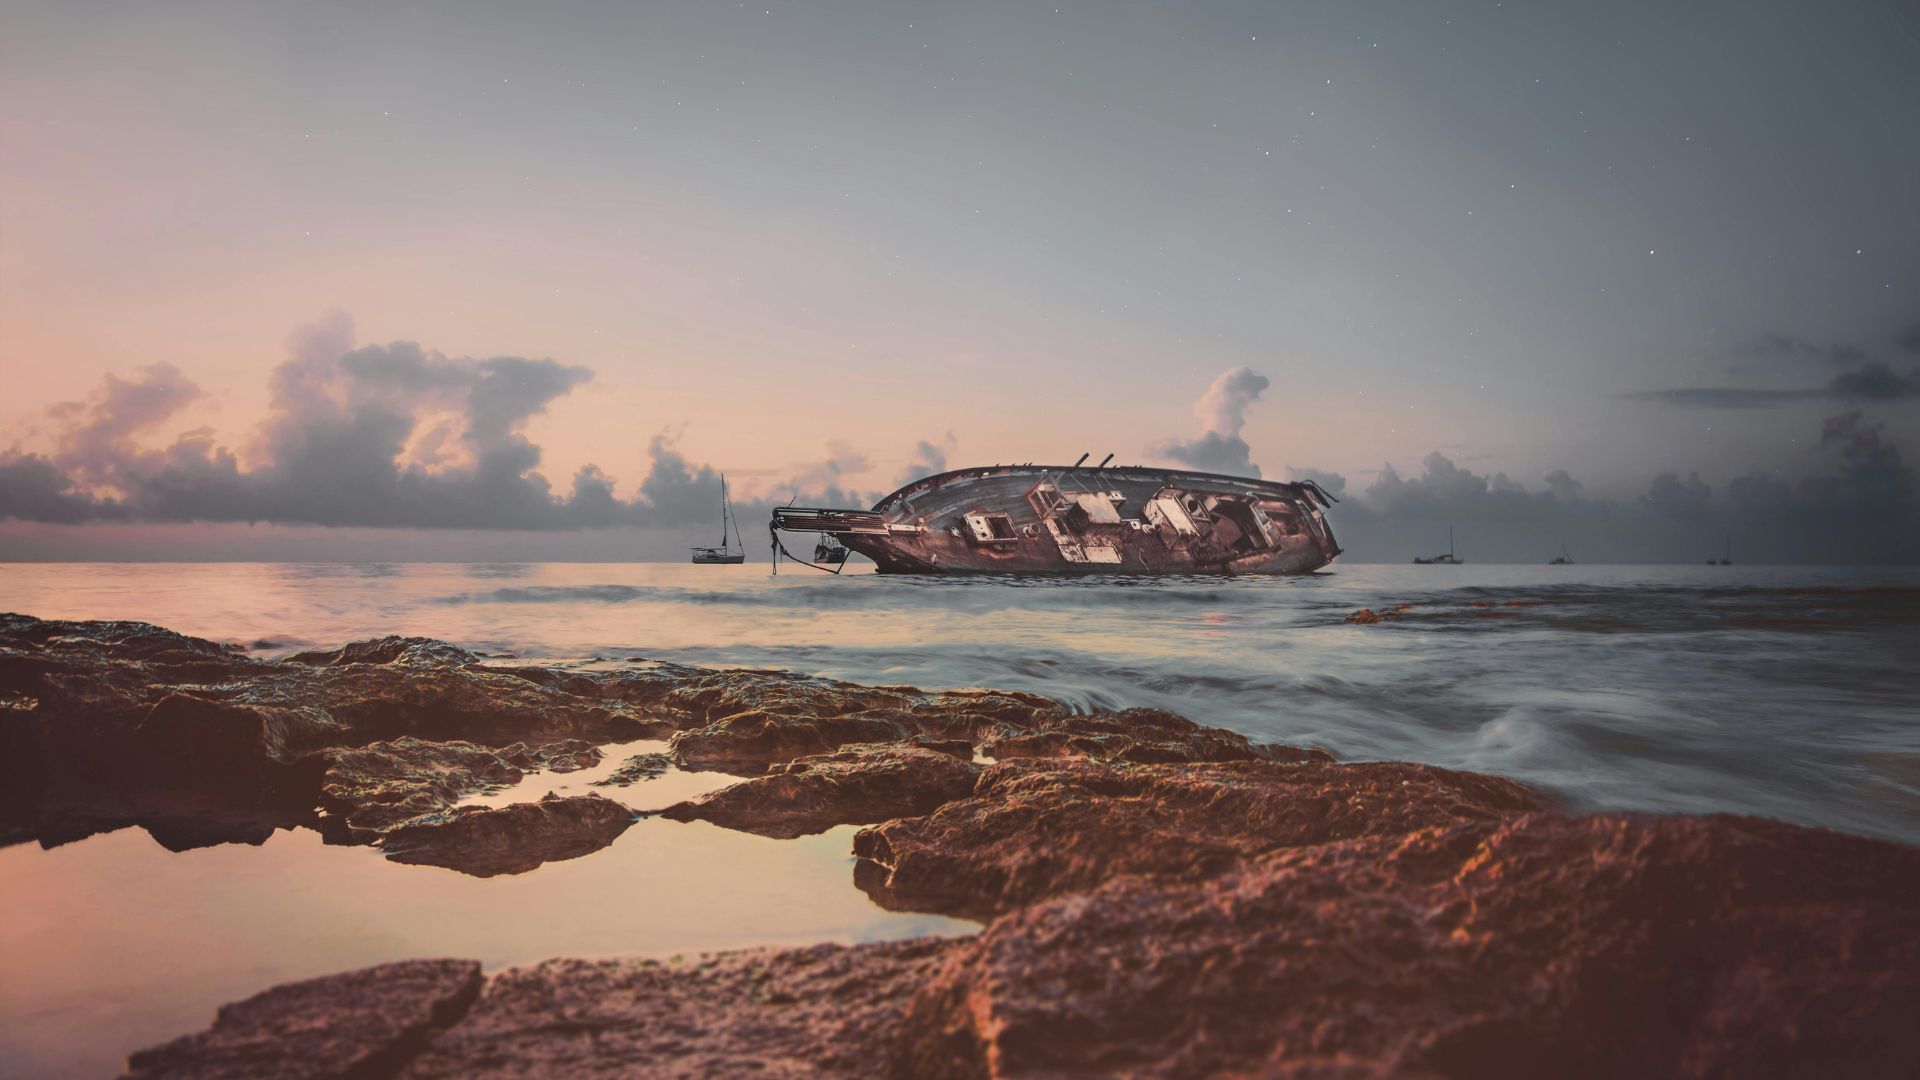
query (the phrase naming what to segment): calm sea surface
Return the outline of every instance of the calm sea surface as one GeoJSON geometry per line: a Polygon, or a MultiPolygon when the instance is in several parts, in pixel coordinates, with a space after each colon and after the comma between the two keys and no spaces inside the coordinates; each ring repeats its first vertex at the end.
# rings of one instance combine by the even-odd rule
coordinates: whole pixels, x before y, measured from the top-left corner
{"type": "MultiPolygon", "coordinates": [[[[1032,690],[1087,707],[1157,706],[1268,741],[1324,747],[1347,759],[1407,759],[1508,775],[1554,791],[1575,807],[1756,814],[1920,843],[1920,571],[1878,568],[1343,565],[1300,579],[921,580],[785,568],[777,578],[761,563],[727,568],[660,564],[326,565],[0,565],[0,608],[51,618],[139,618],[199,636],[244,642],[265,656],[392,633],[434,636],[486,651],[549,658],[644,656],[710,666],[771,666],[868,682],[1032,690]],[[1347,613],[1406,604],[1398,622],[1349,626],[1347,613]]],[[[701,826],[645,821],[606,851],[511,878],[482,880],[386,862],[367,849],[325,848],[312,833],[280,834],[264,845],[169,853],[133,829],[45,851],[24,845],[0,855],[0,1072],[109,1072],[126,1050],[205,1023],[212,1006],[285,979],[414,955],[470,955],[496,966],[555,955],[652,954],[753,944],[964,932],[964,923],[882,913],[851,885],[847,829],[800,841],[768,841],[701,826]]],[[[675,793],[638,784],[622,796],[642,809],[675,793]]],[[[578,788],[581,777],[532,778],[533,789],[578,788]]]]}

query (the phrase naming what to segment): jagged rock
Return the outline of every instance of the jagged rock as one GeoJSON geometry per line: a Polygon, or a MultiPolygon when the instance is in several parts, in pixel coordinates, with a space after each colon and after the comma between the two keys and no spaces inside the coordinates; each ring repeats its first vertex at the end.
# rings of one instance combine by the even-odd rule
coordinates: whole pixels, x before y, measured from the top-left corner
{"type": "Polygon", "coordinates": [[[1118,876],[1096,890],[1031,906],[1002,918],[961,950],[917,998],[901,1032],[895,1076],[931,1079],[996,1076],[1270,1076],[1893,1077],[1909,1075],[1920,1048],[1920,851],[1900,845],[1751,819],[1531,815],[1274,851],[1207,880],[1172,882],[1118,876]]]}
{"type": "Polygon", "coordinates": [[[593,767],[604,759],[595,743],[580,739],[567,739],[530,748],[520,744],[503,749],[502,754],[507,760],[528,771],[545,771],[565,773],[593,767]]]}
{"type": "Polygon", "coordinates": [[[1050,896],[1090,889],[1116,875],[1134,873],[1189,880],[1217,874],[1260,852],[1372,835],[1395,835],[1438,824],[1493,820],[1546,807],[1542,797],[1509,780],[1401,763],[1283,764],[1269,761],[1144,765],[1044,759],[1003,762],[984,771],[971,797],[947,803],[926,817],[898,819],[860,831],[854,840],[858,882],[885,907],[987,917],[1050,896]]]}
{"type": "Polygon", "coordinates": [[[644,960],[556,960],[495,975],[481,1001],[462,1022],[438,1035],[402,1075],[409,1078],[572,1076],[870,1078],[883,1071],[899,1035],[899,1024],[913,990],[927,981],[953,942],[922,940],[851,947],[825,946],[782,951],[758,950],[667,962],[644,960]]]}
{"type": "Polygon", "coordinates": [[[0,731],[0,844],[32,839],[51,844],[134,823],[161,828],[175,841],[238,839],[254,842],[274,828],[313,825],[330,752],[407,739],[478,744],[526,758],[519,768],[578,769],[599,760],[596,744],[669,734],[677,725],[614,696],[581,696],[481,667],[472,653],[426,639],[389,638],[306,655],[300,662],[256,660],[226,646],[133,622],[61,622],[0,615],[0,731]],[[209,829],[196,829],[188,819],[206,807],[209,829]],[[225,829],[228,821],[246,822],[236,833],[225,829]]]}
{"type": "Polygon", "coordinates": [[[523,770],[502,752],[463,741],[433,742],[405,737],[354,749],[330,751],[321,789],[322,806],[328,814],[339,817],[349,836],[371,840],[379,833],[446,814],[464,796],[510,785],[523,777],[523,770]]]}
{"type": "Polygon", "coordinates": [[[406,825],[388,832],[380,843],[383,851],[396,862],[439,866],[480,877],[523,873],[549,862],[581,857],[610,845],[635,821],[628,807],[596,795],[566,797],[550,794],[537,802],[512,804],[504,807],[467,806],[458,808],[438,820],[406,825]]]}
{"type": "Polygon", "coordinates": [[[944,803],[970,794],[980,770],[977,765],[948,753],[923,747],[888,744],[847,745],[833,753],[807,756],[774,768],[767,774],[667,807],[660,815],[678,821],[704,820],[730,828],[776,838],[790,838],[817,832],[842,824],[863,824],[929,812],[944,803]]]}
{"type": "Polygon", "coordinates": [[[630,757],[605,779],[595,782],[593,786],[611,786],[626,787],[638,782],[659,778],[673,767],[671,756],[661,753],[644,753],[630,757]]]}
{"type": "Polygon", "coordinates": [[[283,985],[220,1009],[210,1030],[130,1055],[126,1075],[133,1080],[252,1080],[391,1075],[416,1055],[434,1032],[463,1016],[480,994],[482,978],[478,962],[459,960],[413,960],[283,985]]]}

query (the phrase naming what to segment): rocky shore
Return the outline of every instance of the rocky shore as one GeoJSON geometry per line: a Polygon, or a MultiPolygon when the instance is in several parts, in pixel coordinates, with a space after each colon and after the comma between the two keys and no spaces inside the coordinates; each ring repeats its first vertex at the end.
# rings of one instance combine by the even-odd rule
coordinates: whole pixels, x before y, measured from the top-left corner
{"type": "Polygon", "coordinates": [[[283,827],[478,876],[518,874],[611,845],[636,815],[598,794],[497,805],[470,801],[532,773],[596,766],[611,744],[661,738],[667,750],[626,760],[604,785],[644,785],[667,769],[729,772],[739,781],[660,812],[781,839],[857,824],[853,882],[882,906],[980,919],[975,937],[728,953],[671,960],[559,960],[488,974],[470,960],[425,958],[280,986],[221,1009],[210,1029],[131,1056],[130,1076],[1198,1076],[1906,1076],[1920,1055],[1920,848],[1751,818],[1573,814],[1510,780],[1405,763],[1339,763],[1320,751],[1266,745],[1149,709],[1087,714],[1031,694],[863,686],[769,671],[710,671],[654,662],[534,665],[423,639],[389,638],[273,661],[141,623],[59,622],[0,615],[0,843],[56,844],[135,825],[172,849],[261,840],[283,827]]]}

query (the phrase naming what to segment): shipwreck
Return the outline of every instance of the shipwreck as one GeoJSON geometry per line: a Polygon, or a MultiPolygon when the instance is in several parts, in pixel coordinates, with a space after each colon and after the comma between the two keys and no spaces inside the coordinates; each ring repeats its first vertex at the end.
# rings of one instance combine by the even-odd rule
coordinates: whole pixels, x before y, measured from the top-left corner
{"type": "Polygon", "coordinates": [[[1283,482],[1190,471],[1133,466],[1084,465],[1085,455],[1072,466],[1011,465],[953,470],[917,480],[884,497],[870,510],[787,506],[774,509],[770,525],[776,571],[780,557],[837,573],[852,551],[869,557],[883,574],[1299,574],[1324,567],[1341,553],[1323,512],[1337,501],[1312,481],[1283,482]],[[784,546],[782,533],[818,534],[812,559],[799,557],[784,546]]]}

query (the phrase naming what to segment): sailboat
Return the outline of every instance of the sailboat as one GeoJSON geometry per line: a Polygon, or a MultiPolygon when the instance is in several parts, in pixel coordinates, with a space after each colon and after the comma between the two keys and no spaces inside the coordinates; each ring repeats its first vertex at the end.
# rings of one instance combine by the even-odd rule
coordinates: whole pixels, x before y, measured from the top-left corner
{"type": "Polygon", "coordinates": [[[721,488],[723,515],[722,520],[723,529],[720,546],[695,546],[691,548],[691,562],[695,564],[743,564],[745,559],[744,542],[737,550],[729,541],[729,534],[736,540],[741,540],[736,521],[732,517],[725,478],[723,473],[721,479],[721,488]]]}
{"type": "Polygon", "coordinates": [[[1416,557],[1412,560],[1415,565],[1460,565],[1461,561],[1456,556],[1454,549],[1453,527],[1449,524],[1449,547],[1446,553],[1428,557],[1416,557]]]}
{"type": "Polygon", "coordinates": [[[1717,559],[1710,556],[1706,561],[1707,565],[1732,566],[1731,553],[1731,540],[1730,535],[1727,537],[1725,553],[1724,556],[1717,559]]]}
{"type": "Polygon", "coordinates": [[[1567,553],[1566,547],[1563,541],[1561,554],[1557,557],[1551,559],[1548,565],[1552,566],[1567,565],[1572,565],[1573,561],[1567,553]]]}

